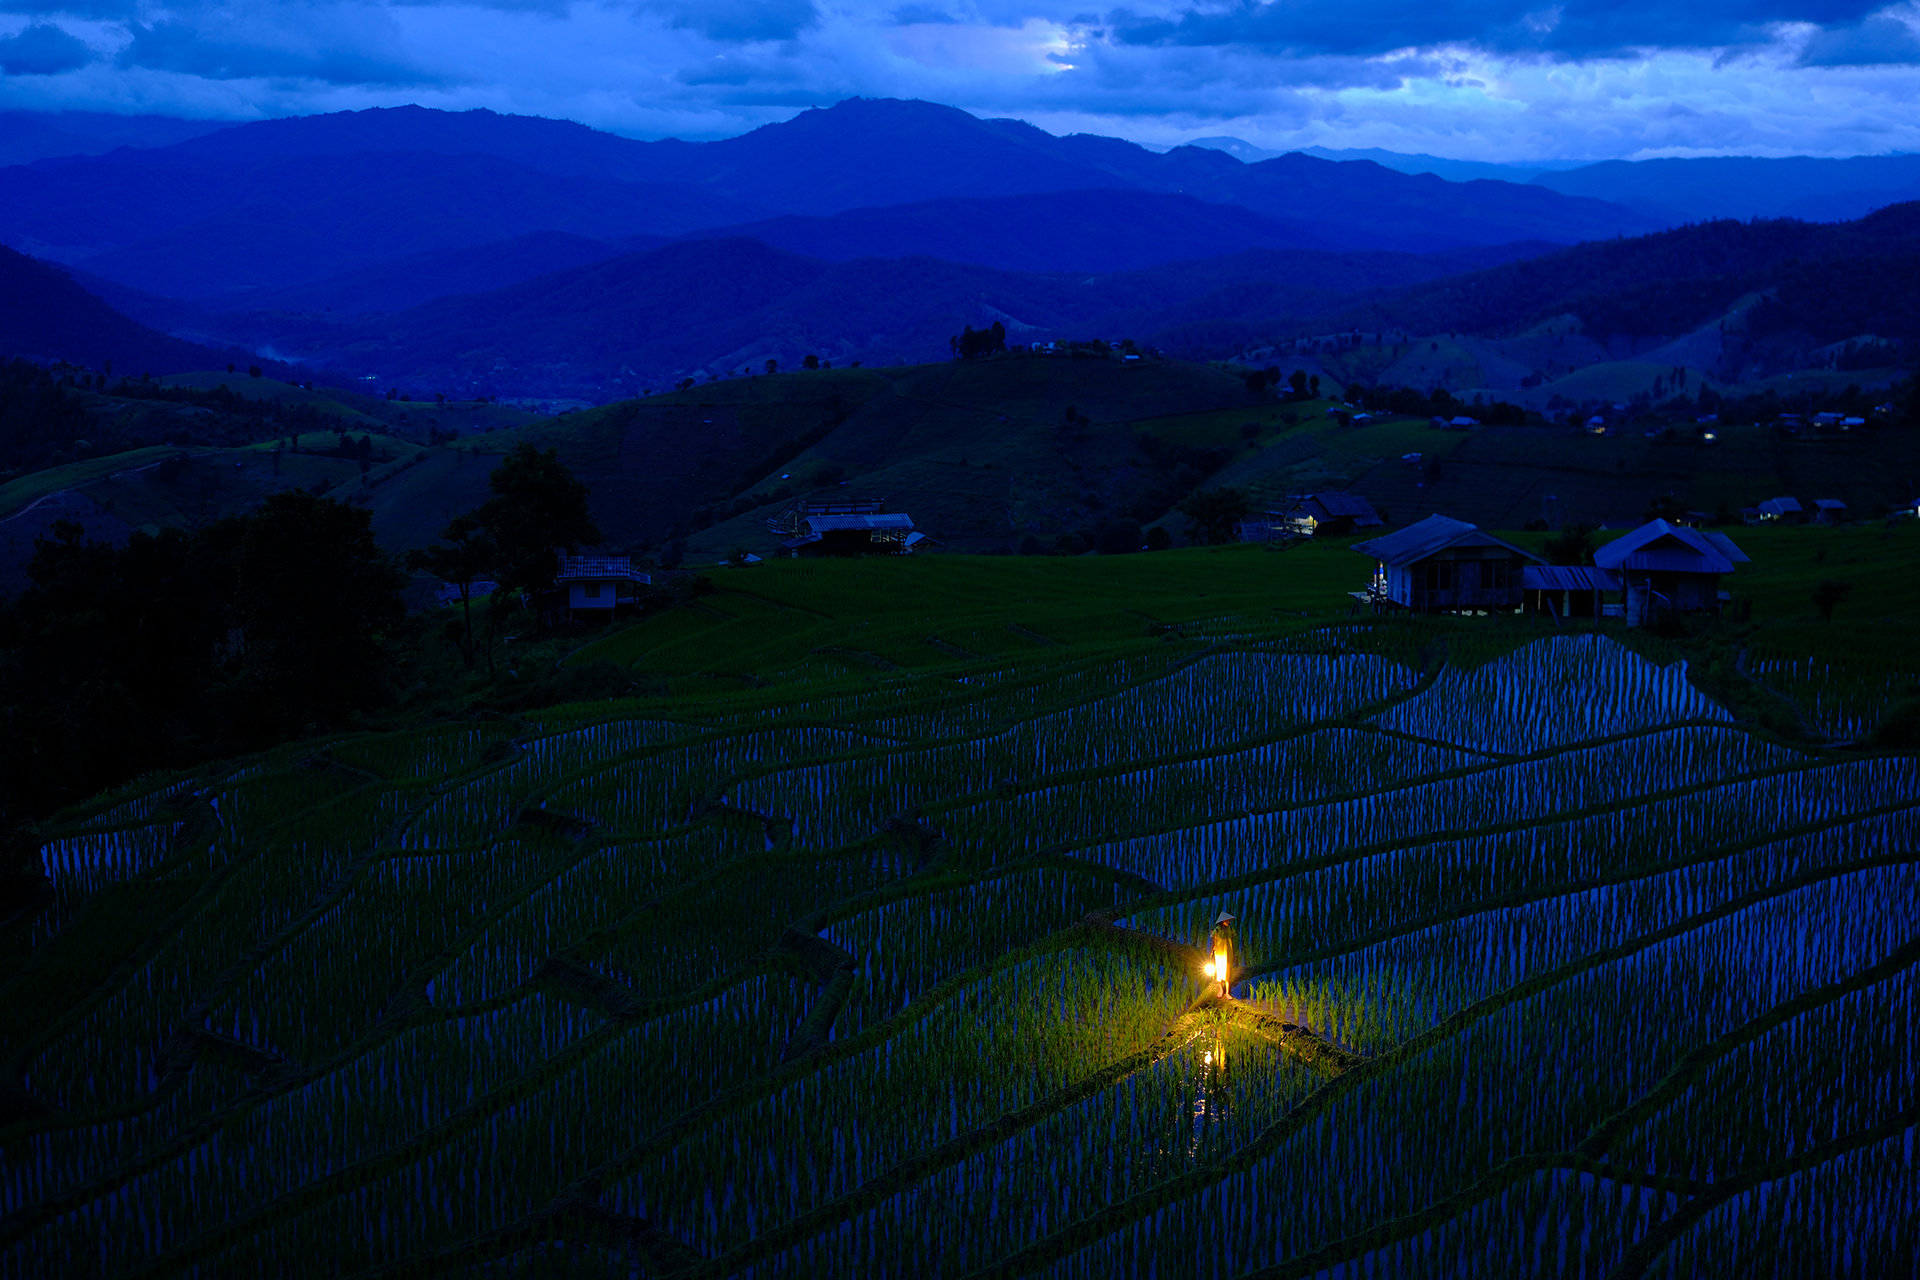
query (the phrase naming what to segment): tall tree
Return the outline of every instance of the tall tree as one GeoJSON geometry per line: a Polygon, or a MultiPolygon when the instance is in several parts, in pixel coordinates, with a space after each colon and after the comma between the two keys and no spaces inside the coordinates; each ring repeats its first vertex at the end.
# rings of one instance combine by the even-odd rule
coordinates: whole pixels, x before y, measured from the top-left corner
{"type": "Polygon", "coordinates": [[[405,618],[400,592],[406,576],[374,542],[370,512],[298,490],[275,493],[246,521],[235,557],[234,608],[244,635],[239,686],[256,718],[250,727],[263,737],[340,722],[377,704],[386,696],[382,633],[405,618]]]}
{"type": "Polygon", "coordinates": [[[472,615],[473,584],[491,571],[499,556],[499,545],[483,526],[477,513],[467,512],[454,518],[439,536],[439,544],[408,552],[407,563],[410,568],[427,572],[458,589],[462,608],[462,629],[461,648],[465,666],[472,667],[475,661],[472,615]]]}
{"type": "Polygon", "coordinates": [[[589,511],[589,490],[560,460],[554,447],[541,451],[524,441],[490,474],[489,485],[493,495],[475,514],[499,547],[496,562],[502,586],[534,593],[550,588],[559,570],[558,556],[600,542],[602,535],[589,511]]]}

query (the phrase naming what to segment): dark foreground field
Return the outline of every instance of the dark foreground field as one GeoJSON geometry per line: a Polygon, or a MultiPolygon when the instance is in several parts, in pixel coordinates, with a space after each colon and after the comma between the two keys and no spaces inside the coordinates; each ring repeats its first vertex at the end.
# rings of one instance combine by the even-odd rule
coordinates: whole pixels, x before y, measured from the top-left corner
{"type": "Polygon", "coordinates": [[[1755,539],[1753,628],[1722,642],[1485,619],[1423,622],[1348,616],[1343,593],[1361,560],[1337,547],[1240,548],[1103,559],[932,559],[725,571],[721,593],[606,637],[572,659],[631,667],[634,698],[383,734],[344,735],[127,787],[48,826],[52,899],[0,932],[0,1040],[5,1047],[0,1275],[1307,1275],[1356,1261],[1382,1274],[1909,1274],[1917,1264],[1912,966],[1920,962],[1920,757],[1866,743],[1911,674],[1874,635],[1912,610],[1905,596],[1859,596],[1829,625],[1811,619],[1801,579],[1906,549],[1870,530],[1755,539]],[[1211,994],[1200,946],[1221,910],[1239,917],[1232,998],[1211,994]],[[1744,683],[1772,636],[1812,635],[1790,691],[1744,683]],[[1733,685],[1799,709],[1773,733],[1707,694],[1733,685]]]}

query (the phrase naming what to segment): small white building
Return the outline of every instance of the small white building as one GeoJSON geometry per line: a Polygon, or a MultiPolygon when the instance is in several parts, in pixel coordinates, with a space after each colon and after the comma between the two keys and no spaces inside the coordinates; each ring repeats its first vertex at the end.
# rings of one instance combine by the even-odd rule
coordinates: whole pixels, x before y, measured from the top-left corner
{"type": "Polygon", "coordinates": [[[630,606],[636,603],[639,593],[637,588],[651,585],[651,575],[633,569],[630,557],[561,556],[556,586],[565,592],[565,607],[572,611],[605,611],[609,618],[622,603],[630,606]]]}

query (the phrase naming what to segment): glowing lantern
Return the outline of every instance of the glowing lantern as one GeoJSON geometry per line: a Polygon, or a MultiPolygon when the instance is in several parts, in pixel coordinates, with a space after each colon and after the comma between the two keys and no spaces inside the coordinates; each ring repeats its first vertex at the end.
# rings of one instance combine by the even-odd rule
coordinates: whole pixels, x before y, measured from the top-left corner
{"type": "Polygon", "coordinates": [[[1236,917],[1222,911],[1209,934],[1214,958],[1209,970],[1210,976],[1220,983],[1220,994],[1223,998],[1229,995],[1230,990],[1232,939],[1231,925],[1236,917]]]}

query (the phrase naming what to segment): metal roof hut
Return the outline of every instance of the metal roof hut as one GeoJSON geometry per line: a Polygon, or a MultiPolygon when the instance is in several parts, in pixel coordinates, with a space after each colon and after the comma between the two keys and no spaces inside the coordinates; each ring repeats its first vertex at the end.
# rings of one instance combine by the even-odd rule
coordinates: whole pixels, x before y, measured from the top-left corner
{"type": "Polygon", "coordinates": [[[782,544],[794,556],[851,556],[871,554],[898,554],[909,552],[925,538],[914,531],[912,519],[904,513],[883,513],[878,500],[852,500],[812,502],[801,500],[767,521],[770,531],[789,535],[782,544]]]}
{"type": "Polygon", "coordinates": [[[1611,570],[1588,566],[1530,565],[1522,570],[1522,584],[1528,594],[1527,604],[1530,611],[1547,612],[1557,620],[1569,617],[1598,617],[1610,611],[1617,612],[1619,606],[1608,606],[1602,598],[1607,594],[1623,590],[1623,584],[1619,574],[1611,570]]]}
{"type": "Polygon", "coordinates": [[[1284,510],[1283,517],[1295,533],[1311,536],[1317,533],[1342,534],[1356,529],[1381,527],[1384,522],[1367,498],[1343,492],[1302,495],[1284,510]]]}
{"type": "Polygon", "coordinates": [[[1735,565],[1750,560],[1726,535],[1713,531],[1674,525],[1663,519],[1652,520],[1594,551],[1595,565],[1619,573],[1626,593],[1626,618],[1629,626],[1645,625],[1658,607],[1680,612],[1718,611],[1727,595],[1719,589],[1720,575],[1734,572],[1735,565]]]}
{"type": "Polygon", "coordinates": [[[1353,550],[1372,557],[1377,565],[1367,597],[1376,607],[1395,606],[1414,610],[1472,612],[1517,609],[1522,602],[1524,565],[1541,563],[1540,557],[1467,523],[1436,514],[1396,532],[1353,545],[1353,550]]]}
{"type": "Polygon", "coordinates": [[[560,556],[560,570],[555,580],[557,588],[565,592],[565,606],[571,615],[605,613],[599,620],[611,619],[620,606],[633,606],[638,601],[638,587],[651,585],[651,575],[633,569],[630,557],[564,556],[560,556]]]}

